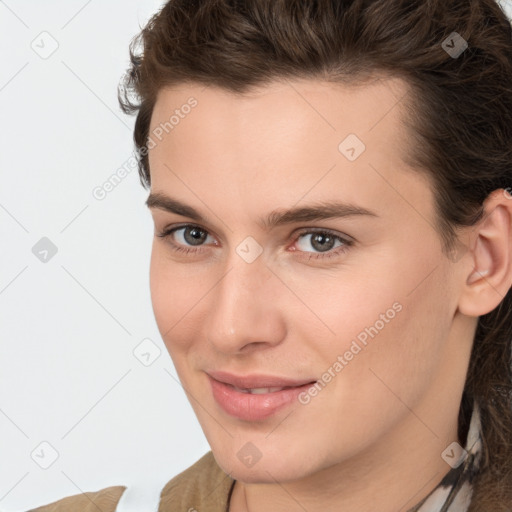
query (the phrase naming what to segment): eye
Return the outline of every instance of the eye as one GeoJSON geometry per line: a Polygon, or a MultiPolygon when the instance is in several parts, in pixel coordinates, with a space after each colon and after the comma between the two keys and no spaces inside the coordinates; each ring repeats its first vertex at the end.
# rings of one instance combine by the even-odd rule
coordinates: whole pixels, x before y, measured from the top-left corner
{"type": "Polygon", "coordinates": [[[171,228],[167,229],[162,232],[157,234],[158,237],[164,238],[169,238],[172,249],[178,252],[193,253],[198,252],[197,249],[192,249],[187,247],[186,244],[190,244],[192,246],[200,246],[210,236],[207,231],[195,225],[187,225],[179,227],[171,228]],[[179,244],[177,244],[171,239],[178,239],[179,244]]]}
{"type": "Polygon", "coordinates": [[[296,243],[301,251],[312,253],[307,259],[318,259],[327,258],[339,255],[347,251],[349,247],[353,245],[354,242],[332,232],[328,230],[311,230],[307,231],[304,231],[297,236],[296,243]],[[307,250],[308,245],[316,251],[321,251],[318,253],[307,250]],[[335,244],[339,241],[338,245],[335,244]]]}
{"type": "MultiPolygon", "coordinates": [[[[328,230],[324,229],[313,230],[309,229],[301,232],[294,238],[294,243],[299,246],[299,250],[293,248],[291,252],[304,252],[310,254],[305,259],[324,259],[339,255],[347,251],[349,247],[353,245],[354,241],[343,237],[328,230]],[[315,251],[307,251],[307,245],[312,246],[315,251]]],[[[210,241],[217,245],[213,237],[204,229],[196,225],[189,224],[176,227],[171,227],[156,235],[161,238],[169,239],[169,243],[173,251],[189,254],[203,252],[200,248],[205,242],[210,241]]]]}

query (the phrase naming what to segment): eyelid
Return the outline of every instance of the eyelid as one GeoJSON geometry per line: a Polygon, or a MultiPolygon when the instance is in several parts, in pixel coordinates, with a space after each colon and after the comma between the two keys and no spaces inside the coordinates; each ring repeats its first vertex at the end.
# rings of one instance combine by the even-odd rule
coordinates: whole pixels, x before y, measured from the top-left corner
{"type": "Polygon", "coordinates": [[[219,237],[209,229],[204,227],[199,224],[187,222],[179,224],[172,224],[167,226],[163,228],[157,236],[164,238],[171,236],[174,232],[187,227],[194,228],[198,228],[214,238],[218,239],[219,237]]]}
{"type": "Polygon", "coordinates": [[[298,228],[298,232],[294,235],[295,239],[303,234],[316,233],[314,232],[331,234],[333,236],[343,239],[348,242],[355,242],[355,240],[350,236],[332,229],[328,228],[323,228],[312,227],[308,228],[298,228]]]}

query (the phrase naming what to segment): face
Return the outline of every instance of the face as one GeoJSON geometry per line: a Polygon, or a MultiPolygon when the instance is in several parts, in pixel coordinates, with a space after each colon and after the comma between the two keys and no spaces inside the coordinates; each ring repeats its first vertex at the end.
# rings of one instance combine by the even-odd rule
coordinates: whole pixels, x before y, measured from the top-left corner
{"type": "MultiPolygon", "coordinates": [[[[219,88],[189,85],[160,90],[152,117],[150,150],[151,194],[174,199],[150,208],[155,227],[150,274],[151,297],[156,321],[179,377],[219,465],[236,479],[252,483],[294,480],[369,453],[392,448],[415,428],[426,429],[420,422],[411,422],[410,409],[433,415],[434,405],[454,374],[461,374],[468,360],[453,360],[455,300],[453,263],[442,255],[439,235],[434,231],[434,201],[427,179],[406,166],[403,159],[409,143],[400,119],[400,99],[406,92],[406,85],[394,78],[351,87],[306,80],[274,84],[240,97],[219,88]],[[307,384],[299,389],[248,394],[214,382],[208,374],[221,371],[238,376],[266,375],[307,384]],[[338,209],[322,216],[314,209],[333,203],[352,206],[351,215],[338,209]],[[176,209],[177,201],[189,209],[176,209]],[[356,207],[368,213],[353,213],[356,207]]],[[[263,381],[247,387],[270,387],[263,381]]]]}

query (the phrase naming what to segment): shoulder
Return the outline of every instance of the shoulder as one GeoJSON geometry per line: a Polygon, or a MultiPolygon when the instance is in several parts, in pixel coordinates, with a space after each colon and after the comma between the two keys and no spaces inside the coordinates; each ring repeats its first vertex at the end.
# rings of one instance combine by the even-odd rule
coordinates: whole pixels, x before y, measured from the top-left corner
{"type": "MultiPolygon", "coordinates": [[[[163,486],[160,496],[159,512],[173,512],[179,509],[188,512],[207,510],[211,512],[225,512],[227,507],[234,480],[219,467],[211,450],[192,465],[174,477],[163,486]]],[[[67,497],[49,504],[32,509],[26,512],[67,512],[77,510],[81,512],[115,512],[119,501],[127,486],[113,486],[94,492],[87,492],[67,497]]]]}
{"type": "Polygon", "coordinates": [[[116,508],[117,504],[126,488],[126,486],[113,486],[94,492],[87,492],[67,497],[49,504],[27,511],[30,512],[68,512],[72,510],[79,510],[82,512],[96,512],[100,510],[103,512],[114,512],[116,508]]]}
{"type": "Polygon", "coordinates": [[[227,507],[234,480],[220,468],[215,459],[212,451],[209,451],[195,463],[169,481],[162,490],[159,512],[181,510],[188,512],[207,510],[213,512],[225,512],[227,507]]]}

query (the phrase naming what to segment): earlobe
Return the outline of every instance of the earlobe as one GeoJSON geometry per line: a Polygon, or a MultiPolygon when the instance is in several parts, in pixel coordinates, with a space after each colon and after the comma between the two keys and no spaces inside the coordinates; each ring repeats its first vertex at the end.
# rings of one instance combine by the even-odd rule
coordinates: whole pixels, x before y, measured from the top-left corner
{"type": "Polygon", "coordinates": [[[466,278],[463,291],[459,300],[459,311],[469,316],[479,316],[484,315],[495,309],[504,299],[512,284],[512,201],[499,189],[490,194],[485,203],[485,214],[482,220],[472,230],[473,248],[469,251],[473,262],[472,270],[466,278]]]}

